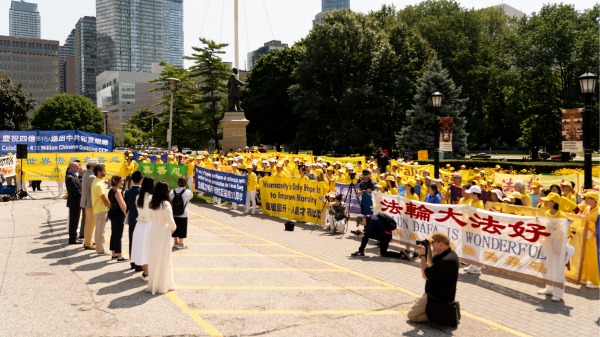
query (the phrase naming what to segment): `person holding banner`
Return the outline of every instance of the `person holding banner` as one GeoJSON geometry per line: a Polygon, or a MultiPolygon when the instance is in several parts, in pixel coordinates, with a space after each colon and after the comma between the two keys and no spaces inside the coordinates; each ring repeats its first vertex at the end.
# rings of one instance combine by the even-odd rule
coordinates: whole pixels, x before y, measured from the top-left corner
{"type": "MultiPolygon", "coordinates": [[[[548,209],[545,213],[545,217],[552,218],[567,218],[566,214],[559,210],[559,205],[561,201],[561,196],[555,193],[550,193],[545,197],[540,198],[540,199],[548,209]]],[[[564,287],[559,287],[547,285],[545,288],[538,291],[538,294],[543,295],[552,295],[551,300],[555,302],[561,301],[564,294],[564,287]]]]}
{"type": "Polygon", "coordinates": [[[424,202],[428,203],[441,204],[441,196],[439,192],[438,193],[438,188],[436,184],[432,183],[428,185],[428,193],[424,201],[424,202]]]}
{"type": "Polygon", "coordinates": [[[586,206],[580,215],[587,216],[587,223],[588,227],[587,232],[587,237],[585,245],[584,258],[584,262],[582,269],[581,281],[585,283],[587,288],[598,288],[600,284],[600,279],[598,263],[598,254],[596,236],[596,227],[598,216],[598,202],[599,196],[598,192],[592,191],[587,191],[582,198],[586,206]]]}
{"type": "Polygon", "coordinates": [[[406,181],[405,186],[405,190],[406,192],[404,196],[405,198],[416,201],[419,201],[419,198],[415,192],[415,181],[411,179],[410,179],[406,181]]]}

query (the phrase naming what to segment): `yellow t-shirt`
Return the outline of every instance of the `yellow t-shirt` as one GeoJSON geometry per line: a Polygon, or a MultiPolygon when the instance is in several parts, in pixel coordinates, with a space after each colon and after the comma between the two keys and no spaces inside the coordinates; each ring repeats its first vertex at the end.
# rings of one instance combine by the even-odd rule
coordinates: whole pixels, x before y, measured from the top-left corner
{"type": "Polygon", "coordinates": [[[554,218],[565,218],[567,217],[566,214],[559,210],[553,215],[551,215],[551,209],[550,209],[545,212],[545,217],[554,218]]]}
{"type": "Polygon", "coordinates": [[[474,207],[480,209],[484,209],[484,204],[483,200],[480,200],[473,202],[471,198],[469,206],[474,207]]]}
{"type": "Polygon", "coordinates": [[[258,180],[257,175],[253,172],[252,172],[248,174],[247,189],[247,191],[256,191],[258,187],[258,180]]]}
{"type": "Polygon", "coordinates": [[[192,176],[194,175],[195,165],[193,162],[187,165],[187,176],[192,176]]]}
{"type": "Polygon", "coordinates": [[[142,159],[144,158],[140,159],[140,162],[143,163],[151,163],[151,162],[150,158],[142,159]]]}
{"type": "Polygon", "coordinates": [[[470,204],[471,199],[466,199],[463,197],[461,197],[458,202],[458,204],[466,204],[466,205],[470,204]]]}
{"type": "Polygon", "coordinates": [[[411,194],[410,196],[407,194],[405,194],[405,197],[411,200],[420,201],[417,195],[415,194],[411,194]]]}
{"type": "Polygon", "coordinates": [[[396,196],[398,195],[398,191],[397,188],[392,188],[388,189],[388,190],[387,194],[396,196]]]}
{"type": "Polygon", "coordinates": [[[98,214],[103,212],[107,212],[109,208],[105,205],[101,197],[103,195],[107,196],[107,186],[103,179],[95,178],[92,184],[91,189],[91,194],[93,210],[93,214],[98,214]]]}

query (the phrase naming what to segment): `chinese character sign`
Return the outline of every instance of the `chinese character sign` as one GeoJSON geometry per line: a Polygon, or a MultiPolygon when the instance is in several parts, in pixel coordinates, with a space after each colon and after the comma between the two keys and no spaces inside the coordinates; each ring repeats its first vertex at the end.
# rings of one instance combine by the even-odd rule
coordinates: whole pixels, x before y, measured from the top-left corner
{"type": "Polygon", "coordinates": [[[16,153],[16,144],[26,144],[29,153],[60,152],[108,152],[112,151],[113,145],[113,137],[106,135],[90,133],[77,130],[66,130],[64,131],[0,131],[0,153],[4,154],[9,152],[16,153]]]}
{"type": "Polygon", "coordinates": [[[106,166],[107,175],[107,179],[116,174],[120,174],[124,158],[124,153],[112,153],[104,152],[100,153],[86,152],[75,152],[71,153],[29,153],[27,159],[23,161],[23,172],[25,180],[49,180],[60,181],[65,179],[66,171],[70,162],[79,160],[82,167],[91,158],[96,158],[98,162],[106,166]]]}
{"type": "MultiPolygon", "coordinates": [[[[246,194],[247,176],[211,170],[195,166],[195,186],[197,190],[235,203],[242,204],[246,204],[246,194]]],[[[180,166],[182,171],[186,171],[188,169],[184,166],[180,166]]]]}
{"type": "Polygon", "coordinates": [[[347,206],[349,213],[354,214],[361,214],[360,198],[357,194],[358,184],[352,184],[354,185],[339,183],[335,183],[335,195],[342,194],[342,200],[347,206]]]}
{"type": "Polygon", "coordinates": [[[297,178],[282,178],[269,176],[262,178],[259,182],[259,187],[263,214],[288,219],[314,223],[320,223],[324,202],[324,197],[326,193],[326,184],[322,182],[297,178]]]}
{"type": "Polygon", "coordinates": [[[562,285],[565,281],[565,264],[567,232],[570,221],[566,219],[553,219],[541,217],[518,216],[481,210],[464,205],[448,205],[424,203],[404,198],[373,192],[374,213],[383,212],[393,217],[399,223],[393,238],[403,243],[414,245],[416,240],[421,240],[436,231],[440,230],[448,233],[452,246],[462,261],[483,265],[491,269],[525,277],[549,284],[562,285]]]}
{"type": "Polygon", "coordinates": [[[5,177],[11,177],[16,175],[16,166],[17,160],[15,156],[9,156],[5,157],[0,157],[0,173],[4,174],[5,177]]]}

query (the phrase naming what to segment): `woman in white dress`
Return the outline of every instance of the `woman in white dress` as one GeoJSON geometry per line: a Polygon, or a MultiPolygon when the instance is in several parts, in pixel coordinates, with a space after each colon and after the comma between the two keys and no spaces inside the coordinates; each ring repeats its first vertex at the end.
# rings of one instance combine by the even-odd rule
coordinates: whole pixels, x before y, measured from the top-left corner
{"type": "Polygon", "coordinates": [[[170,243],[171,235],[176,229],[176,225],[173,217],[171,204],[169,200],[169,188],[167,184],[163,182],[159,182],[155,187],[149,206],[151,223],[150,230],[148,237],[149,245],[149,283],[146,291],[153,293],[165,293],[174,289],[172,262],[172,252],[170,243]]]}
{"type": "Polygon", "coordinates": [[[149,256],[149,250],[148,235],[151,226],[149,205],[154,189],[154,179],[151,177],[145,177],[142,182],[140,192],[136,200],[136,205],[138,213],[137,223],[133,235],[131,261],[137,265],[142,267],[143,271],[142,278],[145,282],[149,280],[148,264],[149,256]]]}

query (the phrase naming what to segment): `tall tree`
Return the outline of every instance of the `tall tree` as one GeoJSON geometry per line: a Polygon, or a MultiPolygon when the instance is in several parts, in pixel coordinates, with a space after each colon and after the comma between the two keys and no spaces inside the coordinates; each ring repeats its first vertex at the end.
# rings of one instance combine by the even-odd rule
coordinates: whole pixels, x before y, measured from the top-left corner
{"type": "Polygon", "coordinates": [[[33,128],[45,130],[78,130],[97,133],[102,133],[104,128],[104,119],[102,113],[90,99],[80,95],[74,95],[65,93],[61,93],[45,101],[34,113],[31,120],[31,124],[33,128]]]}
{"type": "Polygon", "coordinates": [[[389,98],[378,96],[378,81],[389,81],[391,69],[388,60],[393,58],[393,52],[384,33],[378,29],[373,20],[362,14],[353,13],[347,10],[328,12],[320,23],[315,25],[307,37],[299,43],[300,58],[296,71],[296,83],[292,88],[291,94],[298,123],[295,141],[297,145],[312,149],[315,154],[331,150],[341,153],[367,152],[380,141],[379,127],[389,116],[389,112],[381,105],[381,101],[389,98]],[[380,76],[387,72],[387,77],[380,76]]]}
{"type": "Polygon", "coordinates": [[[296,135],[296,118],[293,114],[293,106],[289,96],[289,87],[295,83],[293,72],[298,61],[299,54],[296,48],[287,48],[283,50],[276,50],[260,57],[250,72],[247,81],[247,88],[243,93],[242,99],[246,117],[250,120],[248,131],[255,138],[257,143],[274,144],[278,147],[283,144],[292,142],[296,135]]]}
{"type": "Polygon", "coordinates": [[[433,150],[434,144],[437,119],[435,112],[431,109],[431,94],[438,91],[444,95],[440,112],[440,117],[454,117],[452,129],[453,133],[452,144],[454,152],[462,156],[467,153],[467,139],[468,135],[465,129],[465,118],[463,117],[468,99],[461,98],[462,88],[456,87],[448,71],[442,67],[441,61],[435,59],[418,81],[413,107],[407,113],[405,126],[401,129],[397,136],[397,144],[400,148],[416,150],[433,150]]]}
{"type": "Polygon", "coordinates": [[[0,130],[13,130],[17,131],[26,129],[28,125],[28,121],[27,112],[33,110],[35,107],[35,101],[31,98],[29,94],[22,89],[21,85],[14,85],[10,78],[5,72],[0,70],[0,130]]]}
{"type": "Polygon", "coordinates": [[[194,53],[190,56],[186,56],[185,59],[191,60],[195,63],[190,67],[190,77],[196,81],[195,91],[196,97],[195,103],[199,104],[202,114],[199,116],[201,120],[208,125],[210,134],[215,143],[215,147],[219,142],[219,137],[218,128],[224,112],[224,108],[221,103],[221,98],[227,95],[227,88],[226,83],[230,73],[230,69],[220,56],[225,53],[224,49],[228,44],[220,44],[208,39],[200,38],[201,47],[193,47],[194,53]]]}

